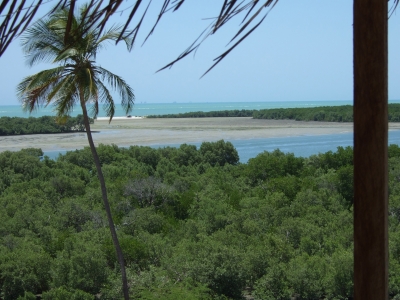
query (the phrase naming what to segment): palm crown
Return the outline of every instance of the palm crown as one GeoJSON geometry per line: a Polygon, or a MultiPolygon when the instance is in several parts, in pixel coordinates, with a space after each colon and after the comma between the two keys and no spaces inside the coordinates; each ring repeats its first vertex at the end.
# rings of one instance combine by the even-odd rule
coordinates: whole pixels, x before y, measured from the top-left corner
{"type": "MultiPolygon", "coordinates": [[[[95,64],[94,60],[98,51],[104,47],[106,42],[117,40],[120,35],[120,27],[112,27],[101,35],[99,29],[86,27],[89,7],[84,6],[77,15],[72,18],[70,33],[65,35],[68,24],[69,11],[64,9],[58,11],[45,20],[40,20],[27,30],[22,37],[22,45],[29,65],[33,65],[39,62],[50,62],[58,65],[57,67],[39,72],[23,79],[16,89],[25,110],[30,112],[42,105],[54,104],[57,116],[63,117],[69,114],[77,103],[91,106],[91,117],[97,117],[99,110],[99,101],[103,104],[106,114],[111,120],[115,112],[115,104],[108,88],[105,83],[114,90],[118,91],[121,98],[121,104],[127,114],[132,110],[134,101],[134,94],[132,89],[122,78],[95,64]]],[[[132,39],[124,38],[129,51],[132,46],[132,39]]]]}

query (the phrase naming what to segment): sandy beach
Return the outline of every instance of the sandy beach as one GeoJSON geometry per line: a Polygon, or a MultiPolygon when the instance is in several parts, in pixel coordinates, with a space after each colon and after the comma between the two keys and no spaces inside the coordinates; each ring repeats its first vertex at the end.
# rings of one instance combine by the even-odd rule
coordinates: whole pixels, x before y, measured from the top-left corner
{"type": "MultiPolygon", "coordinates": [[[[96,144],[115,144],[119,146],[166,144],[212,141],[223,139],[227,141],[232,140],[309,135],[320,135],[353,132],[353,123],[311,122],[303,122],[287,120],[261,120],[248,117],[241,118],[198,118],[166,119],[130,118],[116,118],[109,124],[107,120],[103,119],[96,120],[92,127],[93,137],[96,144]]],[[[8,150],[15,151],[29,147],[40,148],[45,151],[68,150],[80,149],[88,145],[85,133],[69,133],[65,134],[47,134],[12,136],[0,137],[0,152],[8,150]]],[[[400,129],[400,123],[389,123],[390,129],[400,129]]]]}

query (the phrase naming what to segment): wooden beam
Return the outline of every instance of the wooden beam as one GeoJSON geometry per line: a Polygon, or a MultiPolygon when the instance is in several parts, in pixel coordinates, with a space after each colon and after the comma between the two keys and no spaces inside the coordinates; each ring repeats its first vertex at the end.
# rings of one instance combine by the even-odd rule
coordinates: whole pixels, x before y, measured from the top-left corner
{"type": "Polygon", "coordinates": [[[388,60],[387,39],[388,9],[387,0],[354,0],[354,144],[354,298],[360,300],[367,300],[388,299],[388,176],[387,157],[388,135],[388,60]]]}

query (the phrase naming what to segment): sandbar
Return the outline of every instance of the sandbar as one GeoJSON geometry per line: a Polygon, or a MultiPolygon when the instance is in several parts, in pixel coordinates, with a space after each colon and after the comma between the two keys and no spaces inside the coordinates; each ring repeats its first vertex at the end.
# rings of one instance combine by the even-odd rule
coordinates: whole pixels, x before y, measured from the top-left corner
{"type": "MultiPolygon", "coordinates": [[[[171,119],[161,118],[157,119],[145,118],[116,118],[110,123],[104,119],[95,120],[91,127],[95,144],[115,144],[122,147],[127,147],[133,145],[161,145],[204,142],[202,141],[216,141],[222,139],[226,141],[235,140],[256,139],[278,137],[284,137],[308,135],[324,135],[344,133],[353,131],[353,123],[319,122],[307,122],[288,120],[262,120],[249,117],[233,117],[231,118],[181,118],[171,119]]],[[[0,153],[7,150],[14,151],[29,147],[40,148],[44,151],[57,151],[81,149],[88,145],[86,133],[65,133],[63,134],[46,134],[7,136],[0,137],[0,153]]],[[[400,129],[400,123],[389,123],[389,129],[400,129]]]]}

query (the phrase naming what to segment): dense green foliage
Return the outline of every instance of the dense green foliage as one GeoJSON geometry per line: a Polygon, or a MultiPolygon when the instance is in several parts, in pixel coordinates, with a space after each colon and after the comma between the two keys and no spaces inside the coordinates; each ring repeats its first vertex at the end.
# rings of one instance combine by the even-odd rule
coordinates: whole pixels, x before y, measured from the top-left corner
{"type": "MultiPolygon", "coordinates": [[[[81,132],[85,131],[82,114],[76,117],[69,117],[64,120],[57,120],[57,118],[50,116],[44,116],[36,118],[34,117],[25,118],[15,117],[0,117],[0,136],[13,135],[36,134],[62,133],[73,132],[81,132]]],[[[94,123],[94,120],[90,118],[90,123],[94,123]]]]}
{"type": "MultiPolygon", "coordinates": [[[[353,122],[353,106],[349,105],[342,106],[327,106],[319,107],[297,108],[281,108],[257,110],[228,110],[222,111],[200,112],[202,111],[176,114],[158,115],[152,115],[146,117],[150,118],[192,118],[215,117],[252,117],[255,119],[273,119],[278,120],[287,119],[299,121],[313,121],[336,122],[353,122]]],[[[390,122],[400,122],[400,104],[389,104],[388,108],[389,112],[388,118],[390,122]]]]}
{"type": "MultiPolygon", "coordinates": [[[[288,119],[300,121],[313,121],[336,122],[353,122],[353,106],[349,105],[345,105],[343,106],[328,106],[320,107],[298,108],[284,108],[270,109],[255,111],[252,118],[259,119],[288,119]]],[[[388,109],[389,113],[388,118],[389,122],[400,122],[400,104],[389,104],[388,109]]]]}
{"type": "MultiPolygon", "coordinates": [[[[135,146],[128,148],[100,145],[98,149],[109,192],[115,223],[126,262],[131,295],[134,299],[240,299],[250,294],[256,299],[350,299],[353,293],[352,184],[352,149],[340,147],[335,151],[304,158],[276,151],[262,153],[245,164],[239,164],[237,153],[231,143],[220,141],[216,143],[203,143],[200,148],[184,144],[177,148],[168,147],[157,149],[135,146]]],[[[103,299],[122,299],[119,270],[102,203],[98,180],[89,148],[61,154],[56,161],[39,157],[42,153],[40,149],[25,149],[20,152],[0,152],[0,300],[33,299],[40,293],[43,299],[94,299],[94,294],[103,299]]],[[[400,296],[400,148],[392,144],[389,148],[389,200],[390,268],[389,287],[390,299],[400,296]]]]}
{"type": "Polygon", "coordinates": [[[315,121],[338,122],[353,122],[353,106],[349,105],[345,105],[343,106],[329,106],[319,107],[297,108],[284,108],[268,109],[256,111],[253,115],[253,118],[258,119],[287,119],[301,121],[315,121]]]}

